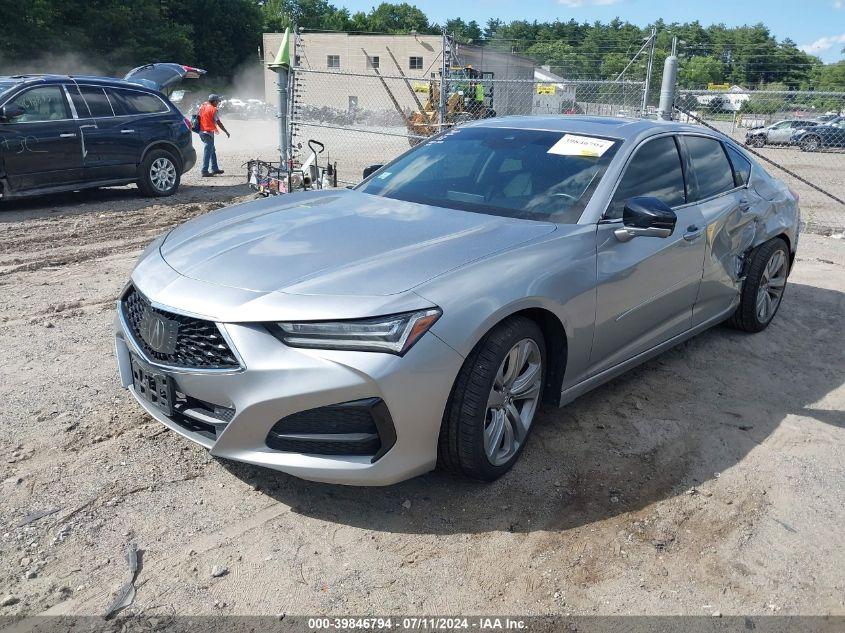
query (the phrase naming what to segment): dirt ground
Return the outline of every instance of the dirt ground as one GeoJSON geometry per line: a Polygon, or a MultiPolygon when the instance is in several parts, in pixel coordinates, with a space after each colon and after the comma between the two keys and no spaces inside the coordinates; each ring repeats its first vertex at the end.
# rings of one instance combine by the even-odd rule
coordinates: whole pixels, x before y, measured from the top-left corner
{"type": "Polygon", "coordinates": [[[845,614],[845,427],[845,328],[845,239],[803,234],[784,304],[768,331],[749,336],[718,326],[561,409],[542,411],[524,455],[510,474],[490,485],[468,482],[435,472],[389,488],[361,489],[309,483],[276,472],[212,459],[205,450],[149,419],[117,381],[111,334],[115,300],[143,246],[170,226],[246,195],[239,163],[248,158],[249,147],[224,155],[226,175],[212,180],[189,175],[179,196],[160,203],[138,197],[133,187],[78,194],[0,206],[0,544],[0,615],[103,614],[128,575],[124,549],[133,542],[144,552],[131,613],[229,614],[504,613],[535,614],[845,614]]]}

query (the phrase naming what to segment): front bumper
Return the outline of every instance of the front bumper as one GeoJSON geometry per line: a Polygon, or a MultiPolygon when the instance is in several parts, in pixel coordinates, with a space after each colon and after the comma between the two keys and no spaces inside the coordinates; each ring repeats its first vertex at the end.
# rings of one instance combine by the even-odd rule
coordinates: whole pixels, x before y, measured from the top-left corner
{"type": "Polygon", "coordinates": [[[115,346],[121,381],[151,416],[178,433],[206,447],[215,456],[272,468],[309,480],[354,485],[388,485],[431,470],[436,464],[438,434],[446,402],[463,358],[429,331],[404,357],[381,353],[296,349],[285,346],[260,324],[219,324],[244,365],[240,369],[228,371],[154,369],[172,377],[179,391],[195,399],[234,411],[230,421],[216,424],[217,433],[196,432],[174,417],[169,417],[134,393],[130,355],[143,356],[118,315],[115,320],[115,346]],[[267,445],[267,436],[278,420],[299,412],[346,402],[380,398],[390,413],[396,440],[386,453],[374,460],[368,455],[316,455],[275,450],[267,445]]]}

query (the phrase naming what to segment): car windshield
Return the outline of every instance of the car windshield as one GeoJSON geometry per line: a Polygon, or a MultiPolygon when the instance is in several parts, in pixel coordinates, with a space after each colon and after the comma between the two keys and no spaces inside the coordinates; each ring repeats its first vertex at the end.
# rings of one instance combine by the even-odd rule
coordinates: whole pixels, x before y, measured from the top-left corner
{"type": "Polygon", "coordinates": [[[617,140],[552,131],[485,127],[465,127],[451,130],[435,138],[386,166],[357,187],[358,191],[373,195],[442,207],[501,216],[573,224],[578,220],[619,145],[617,140]]]}

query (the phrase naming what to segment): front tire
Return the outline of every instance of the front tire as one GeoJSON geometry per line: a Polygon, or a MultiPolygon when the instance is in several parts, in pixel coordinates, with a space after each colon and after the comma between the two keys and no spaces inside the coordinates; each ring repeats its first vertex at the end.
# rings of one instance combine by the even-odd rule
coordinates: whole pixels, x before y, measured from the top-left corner
{"type": "Polygon", "coordinates": [[[163,197],[173,195],[179,188],[181,177],[181,171],[177,159],[169,152],[165,150],[152,150],[144,158],[139,168],[138,187],[145,196],[152,197],[163,197]]]}
{"type": "Polygon", "coordinates": [[[740,303],[728,322],[733,328],[752,333],[761,331],[767,327],[774,317],[781,303],[789,272],[790,256],[786,243],[781,238],[775,238],[758,246],[750,253],[748,271],[742,288],[740,303]]]}
{"type": "Polygon", "coordinates": [[[478,343],[467,358],[457,377],[445,410],[438,443],[438,465],[449,471],[485,481],[493,481],[508,471],[521,454],[531,430],[534,417],[540,404],[546,369],[546,346],[542,332],[535,322],[525,317],[515,316],[499,324],[478,343]]]}

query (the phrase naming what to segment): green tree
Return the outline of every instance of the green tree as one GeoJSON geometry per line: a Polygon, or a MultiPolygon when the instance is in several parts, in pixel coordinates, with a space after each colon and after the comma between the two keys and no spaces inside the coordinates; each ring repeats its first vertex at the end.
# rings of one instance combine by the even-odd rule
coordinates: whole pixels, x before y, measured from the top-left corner
{"type": "Polygon", "coordinates": [[[684,60],[682,64],[679,64],[678,75],[679,83],[681,87],[695,89],[706,88],[709,83],[722,83],[724,76],[724,68],[723,64],[720,60],[713,57],[697,55],[684,60]]]}
{"type": "Polygon", "coordinates": [[[421,10],[414,6],[406,3],[397,4],[381,3],[378,7],[374,8],[368,15],[369,30],[374,32],[391,33],[406,33],[413,30],[422,33],[436,32],[432,28],[427,17],[421,10]]]}
{"type": "Polygon", "coordinates": [[[464,43],[477,42],[481,40],[483,36],[482,29],[474,19],[466,23],[460,18],[455,18],[447,21],[445,25],[445,29],[448,34],[452,35],[459,41],[464,43]]]}

